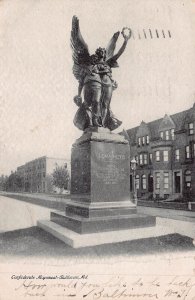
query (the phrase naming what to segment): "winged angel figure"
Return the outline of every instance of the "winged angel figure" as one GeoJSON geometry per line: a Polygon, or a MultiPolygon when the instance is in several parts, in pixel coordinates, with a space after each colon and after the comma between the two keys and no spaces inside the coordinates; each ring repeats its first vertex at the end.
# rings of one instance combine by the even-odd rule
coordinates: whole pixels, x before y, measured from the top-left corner
{"type": "Polygon", "coordinates": [[[124,40],[122,47],[119,50],[117,54],[114,54],[117,40],[121,32],[115,32],[106,49],[104,48],[98,48],[92,56],[89,53],[88,47],[83,38],[80,31],[79,22],[78,17],[73,16],[72,22],[71,41],[71,45],[73,52],[73,59],[74,63],[73,68],[73,74],[79,82],[78,95],[74,97],[74,101],[79,108],[74,118],[74,124],[81,130],[91,127],[104,127],[113,130],[120,126],[122,122],[117,119],[113,114],[110,108],[110,104],[113,92],[117,87],[117,83],[112,78],[112,68],[118,67],[117,59],[118,59],[124,51],[131,35],[131,31],[128,27],[123,28],[122,33],[124,40]],[[81,94],[83,90],[84,100],[82,101],[81,94]]]}

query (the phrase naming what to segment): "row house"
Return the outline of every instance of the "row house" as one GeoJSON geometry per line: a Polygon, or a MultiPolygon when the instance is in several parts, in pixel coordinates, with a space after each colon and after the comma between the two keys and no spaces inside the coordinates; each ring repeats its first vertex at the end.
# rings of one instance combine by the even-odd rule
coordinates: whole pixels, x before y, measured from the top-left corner
{"type": "Polygon", "coordinates": [[[59,166],[63,166],[66,164],[68,169],[70,169],[70,162],[67,160],[59,158],[53,158],[45,156],[38,158],[26,163],[26,164],[18,167],[17,170],[17,174],[22,178],[23,188],[22,186],[22,191],[27,192],[39,192],[39,193],[43,192],[48,192],[52,190],[51,179],[51,175],[56,167],[59,166]]]}
{"type": "MultiPolygon", "coordinates": [[[[135,176],[135,184],[138,198],[148,199],[153,198],[160,199],[185,197],[187,199],[192,199],[195,195],[195,103],[193,107],[187,110],[170,116],[166,114],[163,118],[147,123],[143,122],[137,127],[127,130],[130,144],[130,153],[131,159],[136,158],[137,166],[135,176]]],[[[130,185],[131,191],[133,186],[133,175],[131,172],[130,177],[130,185]]]]}

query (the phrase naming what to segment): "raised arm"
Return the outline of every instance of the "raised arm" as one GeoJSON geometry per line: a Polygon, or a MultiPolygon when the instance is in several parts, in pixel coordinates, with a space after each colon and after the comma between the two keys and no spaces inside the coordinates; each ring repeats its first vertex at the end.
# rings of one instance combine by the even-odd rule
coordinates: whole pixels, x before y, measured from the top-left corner
{"type": "Polygon", "coordinates": [[[116,54],[111,58],[113,61],[117,61],[117,59],[121,56],[125,49],[127,45],[129,38],[130,40],[131,34],[131,30],[128,28],[123,28],[122,33],[124,40],[123,44],[119,50],[117,54],[116,54]],[[125,30],[129,30],[129,34],[127,34],[129,35],[125,34],[125,30]]]}
{"type": "Polygon", "coordinates": [[[124,40],[123,44],[119,50],[117,54],[116,54],[111,58],[114,60],[116,60],[121,56],[125,49],[128,42],[128,40],[124,40]]]}

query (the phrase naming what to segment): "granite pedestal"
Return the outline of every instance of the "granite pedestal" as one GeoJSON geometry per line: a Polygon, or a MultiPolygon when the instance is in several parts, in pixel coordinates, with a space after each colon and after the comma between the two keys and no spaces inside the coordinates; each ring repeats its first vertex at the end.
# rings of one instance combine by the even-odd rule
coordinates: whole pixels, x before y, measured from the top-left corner
{"type": "Polygon", "coordinates": [[[51,222],[59,225],[69,230],[83,235],[88,234],[93,234],[101,232],[109,232],[118,231],[136,228],[141,228],[155,226],[155,217],[136,215],[136,206],[130,197],[130,153],[129,144],[122,135],[114,134],[103,128],[97,128],[86,132],[72,145],[71,160],[71,200],[64,213],[56,212],[51,212],[51,222]]]}

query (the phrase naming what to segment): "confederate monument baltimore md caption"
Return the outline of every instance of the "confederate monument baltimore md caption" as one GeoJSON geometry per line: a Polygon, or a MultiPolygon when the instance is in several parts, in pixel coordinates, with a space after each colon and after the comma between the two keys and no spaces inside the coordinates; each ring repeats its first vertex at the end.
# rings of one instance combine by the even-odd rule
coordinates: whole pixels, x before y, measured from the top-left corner
{"type": "Polygon", "coordinates": [[[84,132],[82,135],[72,146],[71,158],[71,199],[67,205],[65,212],[51,212],[51,221],[39,221],[37,225],[51,233],[73,247],[80,247],[122,241],[131,239],[131,230],[135,228],[155,226],[155,217],[138,215],[136,212],[136,206],[130,198],[130,186],[129,182],[130,168],[130,151],[128,141],[121,135],[112,133],[113,130],[120,126],[122,122],[118,120],[112,112],[110,106],[113,92],[117,88],[117,84],[112,77],[112,68],[118,67],[118,59],[124,51],[131,36],[131,30],[125,26],[121,33],[124,39],[123,43],[117,54],[113,54],[120,34],[120,32],[116,32],[108,44],[107,48],[98,48],[94,54],[90,56],[88,48],[80,32],[79,21],[77,17],[73,16],[72,22],[71,41],[71,45],[73,53],[73,73],[79,83],[78,90],[78,95],[74,97],[74,101],[78,108],[74,120],[74,125],[84,132]]]}

